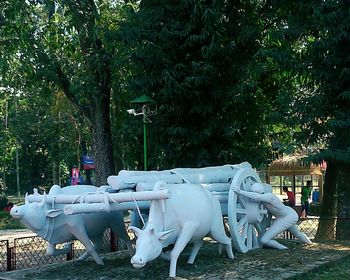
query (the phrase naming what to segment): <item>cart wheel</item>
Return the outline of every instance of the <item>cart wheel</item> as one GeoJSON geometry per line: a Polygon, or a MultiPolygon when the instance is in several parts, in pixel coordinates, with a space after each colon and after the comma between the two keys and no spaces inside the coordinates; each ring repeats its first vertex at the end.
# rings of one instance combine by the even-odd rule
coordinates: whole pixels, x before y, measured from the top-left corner
{"type": "Polygon", "coordinates": [[[260,246],[259,240],[261,236],[271,224],[271,217],[267,212],[266,208],[261,203],[241,195],[237,195],[233,189],[238,188],[245,191],[250,191],[250,186],[255,183],[260,183],[261,181],[257,173],[252,168],[243,168],[236,173],[232,180],[229,192],[228,203],[228,218],[230,229],[233,246],[235,247],[238,252],[244,253],[252,249],[259,248],[260,246]]]}

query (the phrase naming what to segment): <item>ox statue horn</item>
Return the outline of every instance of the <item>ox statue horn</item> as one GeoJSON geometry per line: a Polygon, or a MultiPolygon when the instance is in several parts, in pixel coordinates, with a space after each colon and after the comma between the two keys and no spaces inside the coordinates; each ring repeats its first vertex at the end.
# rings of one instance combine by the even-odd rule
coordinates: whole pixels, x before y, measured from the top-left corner
{"type": "Polygon", "coordinates": [[[25,204],[29,204],[28,196],[28,192],[26,192],[25,197],[25,204]]]}
{"type": "Polygon", "coordinates": [[[43,207],[45,205],[46,199],[46,192],[44,192],[43,199],[42,200],[39,204],[40,207],[43,207]]]}

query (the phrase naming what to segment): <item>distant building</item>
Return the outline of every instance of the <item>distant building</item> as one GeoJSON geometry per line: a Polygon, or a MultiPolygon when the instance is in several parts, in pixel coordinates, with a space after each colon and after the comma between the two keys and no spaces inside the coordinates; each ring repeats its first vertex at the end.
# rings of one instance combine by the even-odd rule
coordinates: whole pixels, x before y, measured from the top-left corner
{"type": "Polygon", "coordinates": [[[306,164],[305,161],[306,155],[288,155],[280,158],[276,160],[269,164],[266,170],[266,182],[272,185],[274,194],[283,195],[282,187],[286,186],[295,193],[296,199],[296,203],[300,205],[300,194],[302,186],[306,185],[306,181],[311,180],[313,187],[313,191],[319,192],[318,198],[320,200],[322,196],[323,182],[323,172],[326,166],[325,161],[321,164],[306,164]]]}

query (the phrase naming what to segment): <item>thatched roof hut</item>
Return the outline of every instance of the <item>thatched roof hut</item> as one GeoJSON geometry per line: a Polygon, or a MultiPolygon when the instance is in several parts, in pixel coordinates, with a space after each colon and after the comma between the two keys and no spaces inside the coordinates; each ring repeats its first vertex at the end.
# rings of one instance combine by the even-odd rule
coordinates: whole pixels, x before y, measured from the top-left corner
{"type": "Polygon", "coordinates": [[[317,175],[322,176],[322,170],[320,166],[312,163],[310,164],[306,163],[305,158],[307,157],[304,155],[288,155],[276,160],[269,164],[266,171],[268,176],[276,176],[299,175],[317,175]]]}
{"type": "Polygon", "coordinates": [[[271,184],[275,188],[279,189],[279,193],[282,194],[282,187],[285,186],[291,187],[294,193],[300,192],[301,186],[305,185],[307,180],[312,180],[314,189],[318,189],[320,193],[320,199],[322,195],[323,177],[323,170],[322,166],[317,164],[309,163],[305,160],[308,155],[302,154],[295,154],[293,155],[287,155],[280,158],[276,160],[269,164],[266,170],[266,182],[271,184]],[[289,181],[289,185],[286,185],[285,181],[289,181]],[[280,178],[276,178],[276,176],[280,178]]]}

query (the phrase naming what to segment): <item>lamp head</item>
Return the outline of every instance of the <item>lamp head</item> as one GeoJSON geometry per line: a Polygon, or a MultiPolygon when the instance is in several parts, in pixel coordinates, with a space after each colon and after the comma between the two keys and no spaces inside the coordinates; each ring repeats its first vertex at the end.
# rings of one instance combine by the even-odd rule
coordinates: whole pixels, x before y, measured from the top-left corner
{"type": "Polygon", "coordinates": [[[135,109],[129,109],[126,111],[130,114],[136,115],[134,114],[136,114],[135,109]]]}

